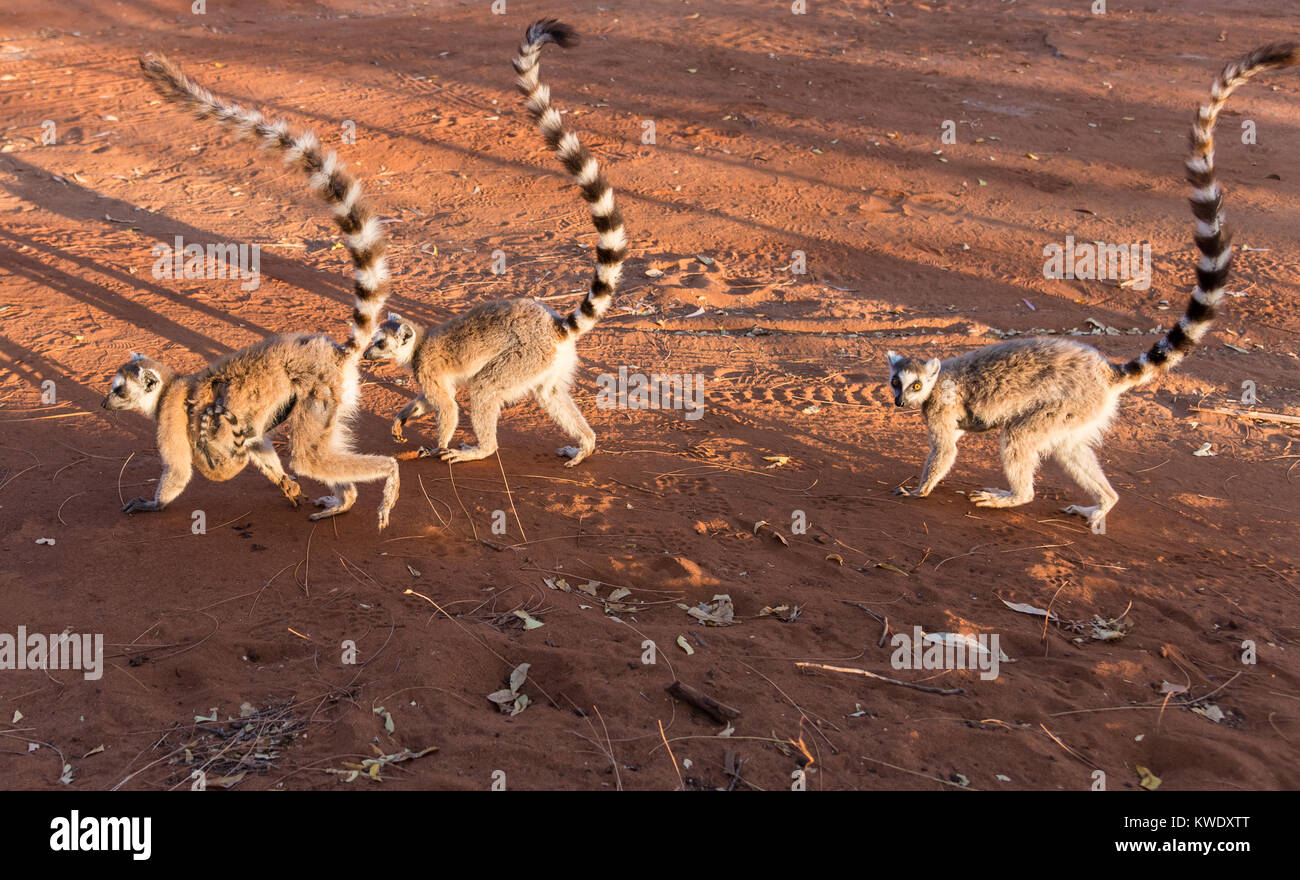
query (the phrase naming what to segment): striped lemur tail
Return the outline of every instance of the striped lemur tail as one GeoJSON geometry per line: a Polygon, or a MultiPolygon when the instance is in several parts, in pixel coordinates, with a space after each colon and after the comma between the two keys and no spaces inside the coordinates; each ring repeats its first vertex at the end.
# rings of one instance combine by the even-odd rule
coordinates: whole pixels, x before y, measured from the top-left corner
{"type": "Polygon", "coordinates": [[[284,120],[267,121],[259,111],[225,101],[191,79],[173,63],[161,55],[147,54],[140,57],[140,67],[164,97],[190,107],[199,118],[210,118],[232,129],[242,137],[259,138],[263,149],[274,148],[284,153],[286,164],[294,165],[307,174],[312,191],[332,206],[336,224],[343,234],[343,240],[355,267],[353,330],[343,349],[346,356],[359,356],[371,339],[388,292],[389,275],[385,253],[387,244],[381,225],[363,194],[361,186],[333,151],[323,151],[315,134],[309,131],[294,132],[284,120]]]}
{"type": "Polygon", "coordinates": [[[1176,366],[1190,349],[1200,341],[1214,317],[1222,295],[1232,260],[1231,235],[1225,225],[1222,209],[1223,191],[1218,181],[1214,161],[1214,125],[1226,101],[1237,88],[1260,72],[1300,64],[1300,43],[1280,43],[1262,46],[1226,65],[1211,87],[1209,102],[1199,108],[1191,133],[1192,152],[1186,163],[1188,180],[1194,188],[1191,199],[1192,211],[1197,221],[1195,243],[1201,255],[1196,266],[1197,285],[1192,294],[1185,315],[1146,353],[1117,367],[1117,381],[1125,385],[1136,385],[1176,366]]]}
{"type": "Polygon", "coordinates": [[[536,122],[549,147],[553,149],[566,170],[574,177],[590,207],[593,223],[598,232],[597,263],[590,289],[580,306],[557,323],[557,330],[564,336],[579,336],[590,330],[607,311],[620,276],[627,249],[622,216],[616,204],[613,190],[600,172],[597,161],[572,133],[565,129],[560,113],[551,105],[549,87],[539,82],[538,65],[540,51],[546,43],[553,42],[564,48],[577,43],[577,33],[569,26],[551,18],[531,24],[512,64],[518,75],[516,86],[526,98],[525,106],[536,122]]]}

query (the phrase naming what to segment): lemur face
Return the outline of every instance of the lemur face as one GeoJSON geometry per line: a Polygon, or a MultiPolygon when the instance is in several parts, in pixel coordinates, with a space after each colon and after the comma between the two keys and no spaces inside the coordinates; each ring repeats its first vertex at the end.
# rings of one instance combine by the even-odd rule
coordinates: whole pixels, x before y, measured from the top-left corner
{"type": "Polygon", "coordinates": [[[928,399],[938,379],[941,363],[939,359],[922,362],[914,358],[905,358],[890,350],[887,355],[891,370],[890,385],[896,407],[918,408],[928,399]]]}
{"type": "Polygon", "coordinates": [[[161,372],[152,360],[142,355],[132,353],[131,360],[116,371],[109,391],[100,406],[108,410],[133,410],[150,415],[155,411],[162,388],[161,372]]]}
{"type": "Polygon", "coordinates": [[[405,322],[395,313],[389,313],[388,319],[377,328],[370,344],[363,354],[363,359],[380,361],[391,360],[402,366],[410,362],[414,348],[416,334],[413,325],[405,322]]]}

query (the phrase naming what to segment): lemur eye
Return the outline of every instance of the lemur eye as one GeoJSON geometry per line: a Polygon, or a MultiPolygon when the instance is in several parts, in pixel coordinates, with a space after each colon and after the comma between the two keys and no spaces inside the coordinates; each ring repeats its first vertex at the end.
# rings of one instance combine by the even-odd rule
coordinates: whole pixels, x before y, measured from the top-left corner
{"type": "Polygon", "coordinates": [[[922,385],[919,381],[912,383],[911,390],[918,391],[922,389],[922,385]]]}

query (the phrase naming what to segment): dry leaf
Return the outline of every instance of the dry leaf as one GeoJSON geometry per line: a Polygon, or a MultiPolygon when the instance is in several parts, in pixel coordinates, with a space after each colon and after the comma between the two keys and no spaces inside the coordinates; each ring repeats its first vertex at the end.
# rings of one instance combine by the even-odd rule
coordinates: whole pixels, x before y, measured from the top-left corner
{"type": "Polygon", "coordinates": [[[731,597],[727,594],[716,594],[710,603],[700,603],[695,607],[687,609],[688,614],[704,625],[719,626],[731,625],[734,621],[734,608],[731,597]]]}
{"type": "Polygon", "coordinates": [[[545,624],[531,615],[525,610],[520,609],[513,611],[513,614],[524,621],[524,630],[530,630],[542,627],[545,624]]]}
{"type": "Polygon", "coordinates": [[[1136,770],[1140,777],[1140,785],[1148,790],[1155,790],[1161,785],[1161,779],[1155,775],[1147,768],[1141,765],[1137,765],[1136,770]]]}

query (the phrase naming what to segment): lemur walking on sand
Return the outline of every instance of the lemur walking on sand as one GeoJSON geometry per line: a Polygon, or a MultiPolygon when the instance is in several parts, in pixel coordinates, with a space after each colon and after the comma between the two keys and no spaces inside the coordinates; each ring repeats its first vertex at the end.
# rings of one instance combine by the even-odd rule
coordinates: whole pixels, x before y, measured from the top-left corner
{"type": "Polygon", "coordinates": [[[611,188],[588,150],[565,128],[560,114],[550,103],[549,88],[538,81],[538,56],[546,42],[568,47],[577,41],[573,29],[552,19],[532,23],[514,61],[518,88],[526,97],[525,106],[566,170],[573,176],[590,207],[593,223],[599,235],[594,278],[580,307],[563,316],[541,303],[524,298],[485,303],[439,326],[425,329],[393,313],[380,325],[365,355],[368,359],[391,360],[411,369],[421,393],[395,417],[391,433],[401,443],[406,422],[432,411],[436,415],[437,445],[433,450],[422,448],[419,455],[432,454],[450,462],[474,461],[497,452],[497,422],[502,406],[531,393],[544,410],[579,445],[565,466],[576,466],[595,450],[595,435],[569,393],[578,361],[576,341],[599,321],[611,302],[627,252],[623,221],[611,188]],[[459,416],[454,394],[462,384],[469,387],[470,415],[478,445],[456,450],[449,449],[459,416]]]}
{"type": "Polygon", "coordinates": [[[1063,339],[1031,339],[1007,341],[945,360],[905,357],[889,351],[890,383],[897,407],[921,407],[931,447],[917,490],[899,489],[897,493],[917,498],[929,495],[953,466],[960,437],[966,432],[1000,429],[1002,461],[1011,489],[985,489],[969,496],[978,507],[1011,507],[1025,504],[1034,497],[1033,478],[1041,457],[1052,456],[1093,499],[1093,505],[1070,505],[1065,512],[1084,516],[1095,529],[1119,497],[1102,471],[1093,451],[1116,411],[1120,394],[1173,368],[1204,335],[1220,302],[1233,255],[1222,212],[1223,193],[1215,173],[1213,129],[1220,111],[1234,90],[1260,72],[1292,66],[1300,62],[1300,43],[1265,45],[1226,66],[1212,85],[1209,102],[1199,108],[1191,133],[1191,154],[1186,164],[1196,225],[1194,240],[1201,254],[1196,269],[1197,282],[1184,316],[1146,353],[1123,364],[1114,363],[1093,347],[1063,339]]]}
{"type": "Polygon", "coordinates": [[[352,334],[342,344],[325,335],[298,333],[272,337],[219,359],[193,375],[181,375],[159,362],[137,354],[117,371],[102,407],[111,410],[134,410],[155,419],[163,470],[154,499],[134,498],[122,508],[126,512],[162,510],[182,492],[195,470],[214,481],[232,479],[250,461],[296,505],[303,494],[298,484],[286,474],[267,434],[286,421],[290,432],[291,468],[298,474],[327,483],[333,494],[317,499],[316,520],[345,512],[356,502],[356,483],[384,480],[383,497],[378,512],[380,530],[386,526],[399,489],[398,464],[393,457],[354,453],[347,423],[356,410],[359,394],[358,362],[374,330],[388,290],[386,243],[380,223],[363,197],[360,186],[333,152],[323,152],[313,133],[292,131],[284,121],[269,122],[257,111],[226,102],[196,83],[164,57],[148,54],[139,60],[144,73],[167,99],[187,105],[201,118],[210,118],[285,154],[285,161],[307,173],[312,191],[329,203],[356,270],[352,334]]]}

